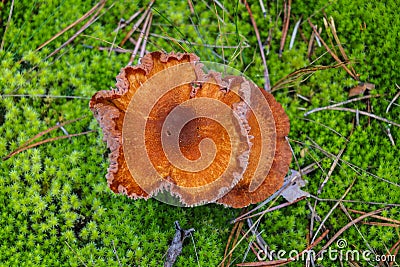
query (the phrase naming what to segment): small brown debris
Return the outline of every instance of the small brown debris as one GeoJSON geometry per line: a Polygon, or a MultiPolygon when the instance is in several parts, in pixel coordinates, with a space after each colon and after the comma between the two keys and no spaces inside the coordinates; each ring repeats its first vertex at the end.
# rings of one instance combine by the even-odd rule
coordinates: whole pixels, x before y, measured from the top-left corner
{"type": "Polygon", "coordinates": [[[358,85],[350,89],[349,93],[349,97],[352,97],[357,95],[361,95],[367,90],[371,90],[375,88],[375,85],[371,83],[365,82],[367,83],[362,83],[361,81],[358,85]]]}
{"type": "Polygon", "coordinates": [[[186,237],[190,236],[195,230],[194,228],[189,229],[185,230],[181,228],[178,221],[175,221],[175,228],[176,232],[174,237],[167,252],[166,259],[164,265],[164,267],[172,267],[176,261],[178,256],[182,253],[183,243],[186,237]]]}

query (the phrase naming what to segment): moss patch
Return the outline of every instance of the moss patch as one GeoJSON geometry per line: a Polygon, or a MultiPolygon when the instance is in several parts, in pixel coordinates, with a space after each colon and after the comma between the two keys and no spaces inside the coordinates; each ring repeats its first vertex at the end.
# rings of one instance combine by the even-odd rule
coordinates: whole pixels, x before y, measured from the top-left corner
{"type": "MultiPolygon", "coordinates": [[[[90,1],[57,1],[16,1],[9,26],[5,31],[12,0],[1,5],[0,30],[4,47],[0,52],[0,156],[3,157],[40,132],[67,120],[86,117],[63,128],[70,134],[93,130],[90,134],[52,142],[23,152],[1,163],[0,170],[0,261],[6,266],[83,266],[118,266],[118,259],[123,266],[160,266],[174,233],[173,222],[178,219],[183,228],[196,228],[194,238],[200,266],[216,266],[221,262],[231,227],[227,220],[237,217],[240,211],[213,204],[195,208],[177,208],[153,200],[135,201],[111,193],[106,184],[105,175],[108,165],[107,152],[100,129],[88,108],[88,100],[94,92],[113,87],[119,70],[129,61],[130,53],[111,53],[97,49],[122,40],[126,32],[113,33],[121,18],[127,19],[148,2],[141,1],[120,1],[105,3],[104,14],[79,37],[53,57],[47,58],[49,54],[72,36],[84,21],[39,51],[35,49],[92,8],[90,1]]],[[[291,122],[291,143],[300,167],[320,160],[320,168],[306,177],[308,181],[307,191],[315,195],[333,163],[317,146],[336,156],[345,146],[341,160],[318,198],[339,199],[354,180],[354,185],[345,199],[355,201],[343,203],[346,208],[368,212],[384,206],[376,203],[400,203],[399,185],[400,169],[400,128],[361,115],[359,126],[354,126],[355,114],[342,111],[321,111],[304,118],[303,114],[308,110],[346,100],[349,89],[357,84],[342,68],[317,71],[303,82],[295,81],[292,87],[279,90],[274,93],[289,115],[291,122]],[[385,131],[388,127],[397,145],[393,147],[385,131]]],[[[323,28],[323,13],[333,17],[339,37],[361,81],[374,83],[377,87],[369,93],[381,97],[349,104],[345,107],[368,111],[399,124],[400,110],[398,100],[386,114],[387,106],[398,90],[394,84],[400,79],[399,42],[400,21],[396,1],[381,3],[338,1],[302,1],[293,3],[289,39],[297,19],[303,18],[301,30],[306,39],[310,37],[311,29],[305,19],[312,16],[311,21],[323,28]]],[[[226,11],[206,1],[193,1],[194,13],[190,11],[187,1],[159,1],[153,7],[154,16],[147,50],[185,51],[197,53],[203,60],[223,62],[242,71],[260,85],[264,83],[261,57],[246,8],[239,3],[223,3],[226,11]],[[172,41],[159,36],[172,37],[185,42],[172,41]]],[[[307,54],[307,45],[298,34],[292,51],[287,40],[282,57],[278,56],[282,24],[282,1],[268,3],[265,19],[257,0],[250,5],[263,42],[267,40],[269,28],[273,34],[267,60],[272,85],[290,73],[310,64],[307,54]]],[[[306,248],[310,212],[307,201],[314,205],[314,199],[308,199],[284,209],[268,213],[261,221],[262,236],[273,249],[300,250],[306,248]]],[[[351,227],[342,236],[351,248],[362,251],[371,247],[379,255],[385,254],[400,238],[399,228],[359,224],[358,229],[351,227]]],[[[337,207],[324,224],[334,233],[347,224],[350,219],[337,207]]],[[[189,240],[175,266],[198,266],[193,243],[189,240]]],[[[322,65],[331,65],[335,63],[323,47],[317,47],[311,59],[322,65]]],[[[316,213],[324,219],[336,201],[318,201],[316,213]]],[[[248,243],[244,241],[234,252],[235,263],[241,262],[248,243]]],[[[380,215],[398,220],[400,215],[398,205],[380,215]]],[[[38,140],[64,135],[59,129],[44,136],[38,140]]],[[[326,266],[341,266],[338,262],[325,259],[321,262],[326,266]]],[[[257,260],[250,252],[245,261],[257,260]]],[[[295,262],[290,266],[303,266],[303,262],[295,262]]],[[[324,27],[322,38],[329,40],[324,27]]],[[[123,48],[134,49],[134,44],[128,44],[123,48]]],[[[292,168],[298,168],[294,161],[292,168]]]]}

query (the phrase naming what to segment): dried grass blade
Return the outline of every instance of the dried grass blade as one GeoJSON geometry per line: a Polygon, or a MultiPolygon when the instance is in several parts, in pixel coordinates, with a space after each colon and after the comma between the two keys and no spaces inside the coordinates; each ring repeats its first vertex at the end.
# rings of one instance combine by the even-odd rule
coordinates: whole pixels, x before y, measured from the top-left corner
{"type": "Polygon", "coordinates": [[[326,177],[318,189],[317,193],[319,194],[321,193],[323,188],[328,181],[336,167],[339,161],[339,160],[343,153],[346,147],[346,146],[342,148],[336,156],[330,168],[326,177]]]}
{"type": "Polygon", "coordinates": [[[335,68],[342,67],[342,66],[347,63],[341,62],[341,63],[331,66],[308,66],[295,71],[282,78],[276,82],[276,83],[272,88],[271,92],[278,90],[282,88],[284,88],[285,85],[289,84],[297,79],[306,75],[307,74],[311,74],[317,71],[322,70],[335,68]]]}
{"type": "Polygon", "coordinates": [[[266,18],[266,14],[267,14],[263,1],[264,0],[259,0],[259,5],[260,3],[261,10],[263,14],[263,17],[266,18]]]}
{"type": "Polygon", "coordinates": [[[182,43],[187,44],[193,46],[198,46],[210,48],[233,49],[248,48],[251,46],[247,44],[240,44],[235,46],[231,45],[219,45],[200,43],[196,43],[190,42],[186,40],[182,40],[173,38],[168,36],[160,35],[155,33],[151,33],[148,35],[155,37],[168,40],[173,40],[178,43],[182,43]]]}
{"type": "MultiPolygon", "coordinates": [[[[393,104],[398,98],[400,95],[400,91],[399,91],[390,102],[387,108],[386,109],[386,113],[388,113],[390,108],[393,104]]],[[[396,86],[399,90],[400,89],[399,85],[396,84],[396,86]]]]}
{"type": "Polygon", "coordinates": [[[29,139],[25,142],[16,150],[12,152],[4,158],[2,159],[4,160],[9,158],[16,154],[14,154],[14,152],[19,150],[27,146],[36,139],[54,130],[62,127],[66,125],[80,120],[88,116],[83,116],[81,117],[76,119],[70,120],[60,123],[59,123],[56,125],[47,129],[46,130],[39,133],[33,137],[29,139]]]}
{"type": "Polygon", "coordinates": [[[344,105],[349,103],[358,101],[366,99],[375,98],[383,96],[384,95],[378,94],[376,95],[369,95],[356,98],[354,98],[341,102],[328,106],[316,108],[309,111],[304,114],[305,117],[315,112],[321,111],[322,110],[326,110],[335,107],[344,105]]]}
{"type": "MultiPolygon", "coordinates": [[[[381,220],[390,222],[395,224],[399,224],[400,226],[400,221],[398,220],[392,219],[377,215],[372,215],[371,217],[376,219],[380,219],[381,220]]],[[[361,214],[362,215],[367,213],[365,212],[352,209],[347,209],[350,211],[357,214],[361,214]]]]}
{"type": "Polygon", "coordinates": [[[367,116],[393,125],[400,128],[400,124],[389,120],[385,118],[375,115],[374,114],[363,111],[358,111],[355,109],[345,108],[341,108],[331,107],[327,109],[330,110],[345,111],[355,113],[359,112],[358,113],[361,115],[367,116]]]}
{"type": "Polygon", "coordinates": [[[139,57],[142,58],[146,52],[147,51],[146,48],[147,43],[149,34],[150,32],[150,30],[152,23],[153,14],[151,12],[150,15],[150,22],[149,20],[148,24],[144,38],[142,45],[141,50],[139,57]]]}
{"type": "Polygon", "coordinates": [[[144,8],[143,7],[141,8],[136,12],[126,21],[125,22],[122,18],[122,23],[121,20],[118,26],[113,32],[116,32],[124,28],[128,25],[142,12],[143,12],[144,8]]]}
{"type": "Polygon", "coordinates": [[[56,39],[64,33],[74,27],[81,22],[87,18],[97,10],[101,4],[105,1],[100,1],[94,6],[90,10],[77,20],[66,27],[44,43],[39,46],[35,51],[39,51],[40,50],[47,45],[56,39]]]}
{"type": "Polygon", "coordinates": [[[0,50],[3,50],[5,41],[5,38],[7,31],[8,30],[12,15],[14,6],[14,0],[12,0],[11,5],[11,6],[7,22],[4,32],[2,40],[0,47],[0,50]]]}
{"type": "MultiPolygon", "coordinates": [[[[344,60],[349,61],[349,59],[346,53],[345,52],[340,40],[337,34],[337,33],[333,17],[330,17],[329,22],[329,27],[331,28],[332,34],[335,40],[336,44],[337,44],[342,55],[344,59],[344,60]]],[[[352,66],[350,66],[351,69],[354,75],[357,76],[357,74],[352,66]]]]}
{"type": "Polygon", "coordinates": [[[304,196],[302,197],[301,197],[292,202],[287,202],[276,206],[263,211],[255,214],[250,215],[246,217],[243,217],[235,219],[236,222],[243,220],[252,218],[258,216],[263,215],[270,212],[280,209],[284,207],[292,205],[300,201],[305,199],[306,197],[304,196]]]}
{"type": "MultiPolygon", "coordinates": [[[[385,256],[389,256],[390,254],[394,256],[395,258],[400,248],[400,240],[398,240],[389,250],[389,252],[385,254],[385,256]],[[392,252],[393,250],[393,254],[392,252]]],[[[383,265],[385,261],[381,260],[378,266],[382,266],[383,265]]],[[[389,266],[393,266],[393,262],[391,262],[389,266]]]]}
{"type": "MultiPolygon", "coordinates": [[[[332,34],[330,29],[331,29],[326,17],[326,16],[324,13],[323,21],[329,41],[331,45],[332,49],[336,55],[337,53],[337,52],[335,48],[335,46],[333,42],[332,34]]],[[[322,33],[320,32],[319,32],[320,34],[322,33]]]]}
{"type": "MultiPolygon", "coordinates": [[[[309,18],[308,21],[314,32],[316,36],[320,41],[325,48],[338,63],[343,63],[338,57],[329,47],[321,37],[316,28],[311,22],[309,18]]],[[[353,79],[358,80],[359,80],[357,76],[352,73],[346,66],[347,65],[344,65],[342,66],[345,70],[353,79]]]]}
{"type": "Polygon", "coordinates": [[[81,262],[83,266],[87,267],[87,265],[85,263],[75,250],[71,247],[67,241],[65,241],[66,244],[69,248],[77,257],[81,262]]]}
{"type": "Polygon", "coordinates": [[[147,17],[144,23],[138,39],[129,61],[128,64],[128,65],[132,65],[133,62],[136,56],[140,46],[142,42],[146,32],[147,32],[147,28],[151,27],[150,26],[149,23],[151,20],[152,16],[151,12],[147,17]]]}
{"type": "Polygon", "coordinates": [[[84,25],[70,38],[58,48],[55,50],[49,55],[45,58],[47,59],[58,53],[59,51],[70,43],[74,40],[84,31],[94,22],[98,19],[97,18],[104,6],[106,1],[104,0],[100,1],[101,4],[98,7],[96,12],[85,25],[84,25]]]}
{"type": "Polygon", "coordinates": [[[315,35],[314,31],[312,31],[310,39],[308,43],[307,56],[311,61],[311,56],[313,52],[314,48],[314,45],[315,35]]]}
{"type": "Polygon", "coordinates": [[[356,178],[355,178],[350,185],[346,190],[338,202],[333,205],[335,206],[332,207],[324,218],[319,226],[316,231],[314,236],[312,240],[314,241],[317,236],[319,232],[324,226],[325,228],[325,223],[328,219],[329,217],[337,207],[347,195],[349,193],[353,186],[356,180],[356,178]]]}
{"type": "Polygon", "coordinates": [[[361,224],[376,226],[391,227],[396,228],[400,227],[400,225],[398,224],[387,223],[377,222],[364,222],[361,224]]]}
{"type": "MultiPolygon", "coordinates": [[[[250,211],[243,214],[231,221],[231,223],[235,223],[241,220],[245,219],[245,217],[250,215],[262,207],[267,203],[277,196],[285,189],[296,179],[300,177],[302,176],[300,175],[306,175],[312,172],[317,168],[314,167],[318,164],[312,163],[294,174],[292,174],[284,178],[289,182],[287,182],[276,192],[266,200],[261,203],[256,207],[251,210],[250,211]]],[[[273,207],[270,211],[274,210],[278,208],[278,205],[277,207],[273,207]]],[[[264,213],[262,212],[258,215],[263,215],[264,213]]],[[[298,199],[299,202],[302,199],[298,199]]],[[[293,203],[289,203],[287,204],[291,204],[293,203]]]]}
{"type": "Polygon", "coordinates": [[[343,227],[328,241],[316,255],[315,257],[317,257],[331,245],[342,233],[353,225],[372,215],[378,214],[387,209],[387,207],[385,207],[365,214],[350,222],[343,227]]]}
{"type": "Polygon", "coordinates": [[[72,137],[74,137],[87,134],[90,133],[95,132],[95,130],[89,130],[91,131],[87,131],[75,134],[70,134],[68,135],[51,138],[37,142],[33,144],[29,145],[26,146],[16,150],[9,154],[1,160],[3,160],[3,161],[8,159],[15,155],[20,153],[28,149],[41,145],[46,143],[55,141],[72,137]]]}
{"type": "Polygon", "coordinates": [[[279,56],[280,57],[282,57],[282,54],[284,47],[289,26],[290,19],[291,5],[291,0],[289,0],[289,2],[284,1],[284,15],[281,41],[280,43],[279,56]]]}
{"type": "MultiPolygon", "coordinates": [[[[358,233],[359,234],[370,251],[374,253],[374,250],[368,242],[361,231],[357,225],[354,225],[354,226],[358,233]]],[[[340,206],[340,207],[347,217],[352,221],[353,219],[346,208],[344,204],[341,201],[340,206]]]]}
{"type": "Polygon", "coordinates": [[[152,5],[153,5],[154,1],[155,0],[151,1],[143,14],[139,19],[133,26],[130,31],[126,34],[123,40],[121,41],[120,46],[123,46],[126,42],[137,29],[141,24],[145,18],[147,18],[149,13],[150,13],[152,5]]]}
{"type": "MultiPolygon", "coordinates": [[[[221,263],[220,264],[221,267],[224,267],[226,262],[226,266],[230,266],[230,262],[232,257],[232,253],[229,253],[229,248],[232,247],[236,247],[234,246],[238,243],[237,242],[239,235],[241,232],[244,223],[243,221],[241,222],[237,222],[232,229],[225,248],[224,257],[221,263]],[[232,240],[232,239],[235,234],[235,236],[232,242],[232,240]]],[[[246,209],[244,209],[243,208],[242,213],[246,211],[246,209]]]]}

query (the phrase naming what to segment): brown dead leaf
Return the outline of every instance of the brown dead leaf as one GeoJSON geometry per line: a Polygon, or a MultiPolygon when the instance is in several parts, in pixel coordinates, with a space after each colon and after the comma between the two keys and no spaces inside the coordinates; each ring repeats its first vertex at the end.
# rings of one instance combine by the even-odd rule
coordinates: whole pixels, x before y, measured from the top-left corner
{"type": "Polygon", "coordinates": [[[371,83],[366,82],[364,83],[360,83],[356,86],[350,89],[349,93],[349,97],[353,97],[354,96],[363,94],[365,91],[366,90],[371,90],[375,88],[375,85],[371,83]]]}

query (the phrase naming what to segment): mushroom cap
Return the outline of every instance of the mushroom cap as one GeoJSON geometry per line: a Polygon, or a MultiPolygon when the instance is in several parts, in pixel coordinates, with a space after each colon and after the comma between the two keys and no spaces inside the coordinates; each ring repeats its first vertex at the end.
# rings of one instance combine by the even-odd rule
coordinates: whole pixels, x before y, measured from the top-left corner
{"type": "MultiPolygon", "coordinates": [[[[272,165],[267,175],[260,186],[254,191],[249,190],[252,177],[258,163],[256,161],[257,159],[256,155],[260,152],[256,149],[260,144],[260,132],[252,126],[250,134],[254,136],[253,143],[253,148],[250,153],[249,162],[248,167],[243,177],[239,182],[232,190],[217,201],[218,203],[235,208],[240,208],[263,201],[279,189],[283,184],[284,178],[288,171],[292,156],[289,144],[285,137],[288,135],[290,128],[289,120],[281,105],[277,102],[271,94],[262,89],[260,89],[271,108],[275,123],[276,143],[275,152],[272,165]]],[[[249,120],[251,126],[254,122],[254,115],[249,120]]]]}
{"type": "Polygon", "coordinates": [[[110,152],[110,166],[106,175],[109,187],[116,193],[123,193],[133,198],[149,198],[165,191],[178,198],[183,205],[190,206],[213,202],[237,208],[264,200],[282,186],[284,177],[288,170],[291,159],[291,152],[285,137],[289,131],[289,120],[282,107],[271,95],[241,76],[224,76],[215,72],[204,73],[198,57],[194,54],[153,52],[144,56],[140,65],[124,67],[117,77],[116,89],[97,92],[90,101],[90,107],[101,127],[110,152]]]}

